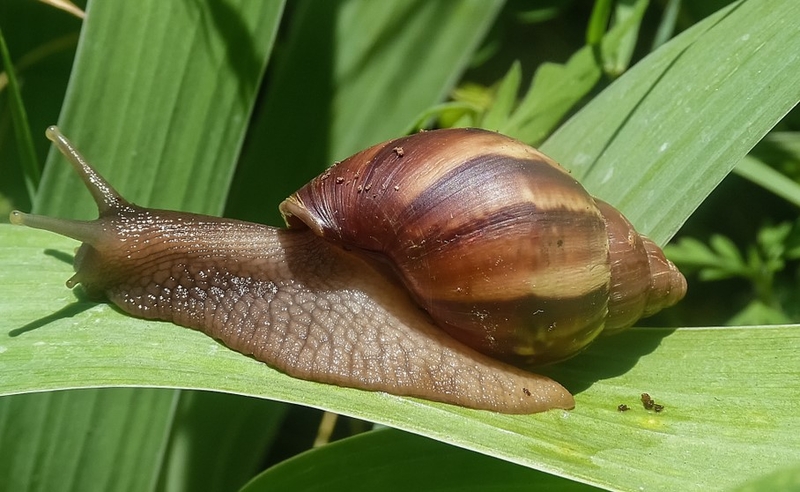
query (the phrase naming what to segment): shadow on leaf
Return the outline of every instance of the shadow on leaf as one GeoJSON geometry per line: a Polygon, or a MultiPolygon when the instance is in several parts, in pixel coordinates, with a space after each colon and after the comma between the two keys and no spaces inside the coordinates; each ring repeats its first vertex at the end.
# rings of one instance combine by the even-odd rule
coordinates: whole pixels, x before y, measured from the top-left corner
{"type": "MultiPolygon", "coordinates": [[[[68,305],[57,311],[48,315],[31,322],[21,327],[8,331],[9,337],[16,337],[25,333],[39,328],[57,320],[64,318],[72,317],[81,313],[95,306],[96,303],[85,300],[78,300],[78,301],[68,305]]],[[[79,298],[84,296],[78,296],[79,298]]]]}
{"type": "Polygon", "coordinates": [[[547,368],[541,372],[561,383],[574,394],[582,392],[592,386],[595,382],[616,377],[625,373],[635,366],[640,358],[656,350],[663,339],[673,333],[676,329],[656,328],[634,328],[620,334],[600,338],[579,355],[567,361],[547,368]]]}
{"type": "Polygon", "coordinates": [[[57,259],[69,264],[70,265],[74,265],[74,255],[65,252],[60,250],[52,249],[45,249],[44,252],[45,255],[50,256],[57,259]]]}
{"type": "MultiPolygon", "coordinates": [[[[97,304],[91,300],[80,286],[71,290],[77,301],[62,308],[57,311],[31,322],[21,327],[9,331],[8,336],[13,338],[46,325],[54,321],[64,318],[72,317],[81,313],[93,307],[97,304]]],[[[44,254],[62,261],[71,265],[74,263],[74,255],[55,249],[45,249],[44,254]]]]}

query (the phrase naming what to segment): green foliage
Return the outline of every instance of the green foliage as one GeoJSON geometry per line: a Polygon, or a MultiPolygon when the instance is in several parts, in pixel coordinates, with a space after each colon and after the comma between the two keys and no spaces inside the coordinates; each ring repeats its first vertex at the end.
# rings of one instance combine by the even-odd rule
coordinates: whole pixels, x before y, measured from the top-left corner
{"type": "Polygon", "coordinates": [[[529,416],[507,416],[297,380],[229,350],[201,334],[165,323],[136,320],[65,289],[75,241],[0,223],[0,419],[0,490],[236,490],[268,464],[281,463],[247,485],[246,490],[310,488],[372,490],[389,482],[403,489],[528,490],[535,486],[590,491],[588,484],[615,490],[746,489],[795,482],[800,455],[800,422],[795,407],[800,394],[800,328],[785,323],[800,320],[798,195],[800,123],[792,109],[800,99],[800,7],[792,0],[666,3],[665,9],[642,0],[596,3],[594,15],[582,4],[552,0],[521,7],[515,2],[460,0],[209,2],[143,0],[138,2],[92,2],[83,22],[38,3],[17,1],[0,3],[0,25],[19,85],[0,85],[0,205],[61,216],[92,217],[90,198],[51,149],[34,199],[27,191],[37,180],[30,156],[48,150],[42,130],[55,121],[117,189],[136,203],[277,222],[276,203],[335,159],[423,124],[489,127],[538,145],[570,169],[595,194],[620,207],[641,230],[664,244],[679,230],[680,239],[667,251],[690,275],[690,298],[657,320],[663,329],[637,329],[596,343],[580,356],[547,370],[576,394],[576,410],[529,416]],[[392,430],[373,432],[285,459],[310,445],[297,436],[315,433],[321,415],[300,406],[323,409],[423,435],[431,440],[392,430]],[[659,414],[643,409],[638,400],[645,390],[666,408],[659,414]],[[723,178],[736,166],[738,181],[723,178]],[[708,323],[727,327],[688,328],[708,323]]]}
{"type": "Polygon", "coordinates": [[[796,274],[792,276],[792,282],[788,289],[781,285],[779,275],[787,271],[787,265],[800,258],[800,222],[783,222],[774,226],[764,225],[758,229],[754,244],[749,244],[743,252],[729,237],[718,234],[711,235],[707,244],[693,237],[683,237],[674,245],[669,245],[665,251],[687,274],[696,273],[699,280],[706,282],[735,278],[745,279],[752,287],[754,295],[750,302],[731,316],[727,323],[733,325],[751,325],[789,323],[797,320],[797,303],[796,274]],[[787,293],[791,298],[784,298],[787,293]]]}

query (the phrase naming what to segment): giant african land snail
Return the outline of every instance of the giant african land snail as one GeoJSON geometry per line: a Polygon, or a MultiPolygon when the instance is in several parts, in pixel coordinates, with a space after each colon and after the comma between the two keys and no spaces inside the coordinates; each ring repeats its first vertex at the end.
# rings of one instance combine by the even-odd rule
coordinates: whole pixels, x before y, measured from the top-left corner
{"type": "Polygon", "coordinates": [[[76,274],[66,283],[71,287],[80,282],[90,295],[104,295],[126,312],[145,318],[167,320],[202,331],[234,349],[300,378],[510,413],[527,413],[574,406],[574,399],[559,383],[508,364],[526,366],[563,360],[579,352],[602,332],[616,332],[684,297],[686,281],[652,241],[638,234],[615,208],[591,196],[560,166],[533,148],[499,134],[475,129],[455,129],[424,132],[375,145],[331,167],[280,204],[289,229],[179,212],[147,209],[129,203],[89,166],[56,127],[46,132],[82,176],[99,207],[100,218],[89,222],[50,218],[13,212],[10,221],[63,234],[83,242],[75,257],[76,274]]]}

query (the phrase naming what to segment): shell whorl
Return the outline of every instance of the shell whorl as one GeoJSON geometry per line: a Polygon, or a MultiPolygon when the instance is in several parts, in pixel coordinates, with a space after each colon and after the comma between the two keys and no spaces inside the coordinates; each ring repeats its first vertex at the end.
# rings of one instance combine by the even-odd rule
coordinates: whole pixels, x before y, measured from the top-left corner
{"type": "Polygon", "coordinates": [[[662,309],[673,305],[683,298],[687,289],[686,280],[673,263],[666,259],[662,251],[653,241],[637,232],[629,221],[616,209],[602,200],[594,199],[605,218],[609,241],[609,259],[611,270],[611,282],[609,298],[609,312],[603,334],[613,334],[632,326],[638,319],[654,314],[662,309]]]}
{"type": "Polygon", "coordinates": [[[470,128],[425,132],[376,145],[337,164],[284,201],[280,206],[289,227],[309,227],[316,233],[348,249],[357,249],[387,260],[423,308],[446,330],[463,342],[487,354],[524,365],[553,362],[570,357],[588,345],[611,320],[614,329],[630,325],[646,311],[649,284],[648,257],[641,238],[615,209],[607,232],[606,204],[599,204],[557,163],[525,144],[495,133],[470,128]],[[619,257],[609,251],[609,244],[619,250],[608,234],[634,238],[633,260],[623,259],[624,268],[609,261],[619,257]],[[636,290],[633,301],[618,287],[611,270],[622,273],[623,283],[643,277],[646,284],[636,290]]]}

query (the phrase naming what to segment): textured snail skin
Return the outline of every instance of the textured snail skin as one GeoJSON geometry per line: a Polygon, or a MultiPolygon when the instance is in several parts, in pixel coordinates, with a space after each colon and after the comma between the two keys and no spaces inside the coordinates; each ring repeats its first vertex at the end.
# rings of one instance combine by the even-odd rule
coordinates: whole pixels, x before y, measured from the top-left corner
{"type": "Polygon", "coordinates": [[[251,356],[295,377],[363,389],[374,390],[507,413],[532,413],[555,408],[574,408],[573,397],[553,380],[518,369],[476,352],[438,328],[427,313],[418,307],[398,282],[385,275],[384,269],[369,259],[329,243],[305,228],[284,230],[251,223],[185,213],[147,209],[128,203],[89,165],[54,126],[46,134],[70,160],[98,204],[99,219],[88,222],[61,219],[11,212],[11,222],[56,232],[83,242],[75,258],[75,275],[66,283],[70,288],[80,282],[89,295],[103,295],[130,314],[144,318],[166,320],[202,331],[235,350],[251,356]]]}

